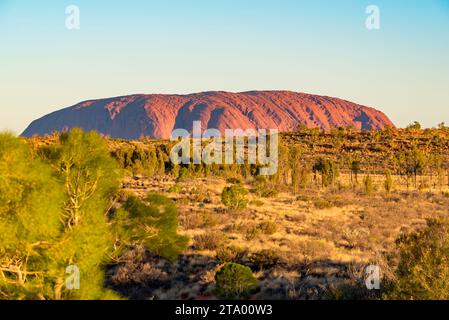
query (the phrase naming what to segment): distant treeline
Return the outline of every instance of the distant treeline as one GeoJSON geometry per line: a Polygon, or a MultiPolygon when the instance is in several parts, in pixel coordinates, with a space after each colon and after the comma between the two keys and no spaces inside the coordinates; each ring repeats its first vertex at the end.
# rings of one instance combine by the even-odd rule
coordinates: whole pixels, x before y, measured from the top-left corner
{"type": "MultiPolygon", "coordinates": [[[[437,129],[421,129],[414,125],[407,129],[387,129],[383,131],[358,131],[348,128],[336,128],[329,132],[317,129],[300,128],[295,132],[281,135],[277,174],[266,178],[272,182],[289,187],[295,191],[312,186],[339,185],[339,177],[341,173],[350,175],[351,184],[359,183],[358,175],[398,175],[407,187],[442,187],[449,184],[449,130],[443,124],[437,129]],[[430,182],[425,183],[420,181],[421,176],[430,176],[430,182]]],[[[173,165],[170,160],[170,150],[174,143],[144,139],[140,141],[110,140],[111,152],[122,168],[126,169],[130,174],[150,176],[157,175],[168,175],[178,178],[190,176],[214,176],[241,179],[250,179],[258,176],[261,165],[248,164],[247,159],[243,165],[207,165],[203,164],[193,165],[173,165]]]]}

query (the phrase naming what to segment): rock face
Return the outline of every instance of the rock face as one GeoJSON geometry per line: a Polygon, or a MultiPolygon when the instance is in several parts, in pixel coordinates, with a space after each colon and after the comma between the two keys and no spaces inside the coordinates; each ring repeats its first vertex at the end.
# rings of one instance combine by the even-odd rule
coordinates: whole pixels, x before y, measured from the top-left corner
{"type": "Polygon", "coordinates": [[[335,126],[352,126],[360,130],[382,129],[388,126],[395,127],[387,116],[378,110],[336,98],[286,91],[253,91],[244,93],[208,92],[186,95],[135,95],[104,99],[86,101],[50,114],[32,122],[22,136],[44,135],[57,131],[64,131],[76,127],[86,130],[94,130],[114,138],[138,139],[144,136],[166,139],[170,137],[172,130],[182,128],[191,131],[194,121],[201,121],[203,129],[216,128],[222,132],[226,129],[278,129],[282,132],[294,130],[300,123],[312,127],[319,127],[327,130],[335,126]]]}

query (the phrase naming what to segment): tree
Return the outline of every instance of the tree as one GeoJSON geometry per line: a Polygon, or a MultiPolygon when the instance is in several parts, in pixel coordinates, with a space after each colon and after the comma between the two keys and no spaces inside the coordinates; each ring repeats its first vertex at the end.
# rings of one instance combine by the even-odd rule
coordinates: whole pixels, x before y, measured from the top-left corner
{"type": "Polygon", "coordinates": [[[296,145],[290,150],[289,155],[289,160],[288,162],[291,168],[291,176],[293,192],[296,193],[298,192],[301,186],[301,184],[303,184],[305,172],[304,167],[301,162],[302,155],[302,151],[300,145],[296,145]]]}
{"type": "Polygon", "coordinates": [[[363,180],[363,182],[365,190],[365,194],[369,196],[373,194],[374,188],[373,181],[370,175],[367,175],[363,180]]]}
{"type": "Polygon", "coordinates": [[[86,133],[79,129],[75,129],[68,133],[61,134],[59,142],[47,153],[49,162],[57,169],[63,181],[67,200],[64,207],[64,214],[61,220],[63,226],[62,233],[58,242],[50,251],[53,264],[49,272],[55,280],[54,291],[54,299],[66,298],[75,299],[101,299],[114,296],[104,288],[104,263],[112,248],[112,237],[107,219],[107,214],[112,204],[112,198],[119,186],[121,173],[116,161],[111,157],[105,141],[98,133],[92,132],[86,133]],[[76,265],[81,273],[79,290],[69,290],[64,286],[65,270],[68,265],[76,265]]]}
{"type": "Polygon", "coordinates": [[[406,128],[406,129],[411,130],[421,130],[422,126],[421,125],[418,121],[413,122],[415,123],[409,124],[406,128]]]}
{"type": "Polygon", "coordinates": [[[418,174],[422,174],[425,170],[427,165],[427,159],[424,153],[416,147],[414,147],[413,150],[408,153],[406,161],[407,161],[407,169],[409,174],[413,175],[414,179],[415,189],[417,186],[417,176],[418,174]]]}
{"type": "Polygon", "coordinates": [[[391,172],[388,168],[385,172],[385,182],[384,186],[387,193],[389,193],[391,192],[393,187],[393,183],[392,179],[391,172]]]}
{"type": "Polygon", "coordinates": [[[178,235],[177,231],[178,227],[178,219],[176,206],[166,197],[156,194],[148,194],[144,200],[142,201],[132,196],[128,198],[122,207],[118,209],[112,221],[114,233],[116,240],[119,244],[118,254],[124,249],[130,245],[140,244],[144,246],[153,253],[162,257],[172,260],[176,258],[178,254],[186,248],[188,244],[188,237],[184,236],[178,235]]]}
{"type": "Polygon", "coordinates": [[[360,173],[361,169],[361,163],[358,161],[351,161],[351,182],[352,180],[352,174],[354,174],[356,183],[358,184],[358,174],[360,173]]]}
{"type": "Polygon", "coordinates": [[[32,156],[30,150],[23,140],[15,137],[11,134],[3,133],[0,137],[0,291],[6,299],[42,299],[52,296],[53,291],[51,285],[52,281],[48,273],[50,266],[51,253],[49,249],[57,242],[60,235],[62,212],[62,208],[65,200],[62,184],[48,165],[32,156]]]}
{"type": "Polygon", "coordinates": [[[326,187],[334,183],[336,178],[338,177],[338,168],[334,162],[332,160],[323,158],[319,158],[315,163],[313,167],[313,170],[316,174],[316,172],[320,172],[321,173],[322,181],[322,187],[326,187]]]}

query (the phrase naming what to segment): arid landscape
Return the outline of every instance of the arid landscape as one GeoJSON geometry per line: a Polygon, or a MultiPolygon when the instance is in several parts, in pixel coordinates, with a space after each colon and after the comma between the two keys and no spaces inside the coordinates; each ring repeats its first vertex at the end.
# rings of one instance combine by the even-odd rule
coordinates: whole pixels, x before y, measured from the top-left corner
{"type": "MultiPolygon", "coordinates": [[[[217,299],[216,274],[226,263],[236,263],[250,268],[257,282],[250,295],[250,299],[387,299],[389,289],[396,280],[396,270],[400,261],[400,249],[397,242],[401,237],[425,228],[429,219],[446,219],[449,212],[449,177],[448,166],[449,130],[442,123],[438,129],[420,129],[416,122],[407,129],[389,129],[382,131],[359,131],[349,128],[336,128],[330,131],[300,127],[295,132],[283,134],[281,138],[279,173],[272,177],[260,177],[250,165],[214,166],[173,166],[167,156],[173,142],[147,139],[131,141],[107,139],[108,149],[125,171],[118,198],[114,202],[111,211],[121,207],[128,197],[134,196],[144,201],[148,194],[163,195],[175,204],[178,210],[179,234],[189,237],[188,244],[175,259],[165,259],[137,244],[131,245],[108,266],[106,285],[125,297],[133,299],[217,299]],[[225,188],[238,185],[243,188],[244,205],[237,207],[226,205],[222,195],[225,188]],[[369,265],[380,266],[382,281],[380,290],[367,290],[365,268],[369,265]],[[330,172],[325,172],[318,164],[330,162],[330,172]]],[[[28,141],[34,150],[43,150],[55,143],[56,136],[44,138],[32,138],[28,141]]]]}

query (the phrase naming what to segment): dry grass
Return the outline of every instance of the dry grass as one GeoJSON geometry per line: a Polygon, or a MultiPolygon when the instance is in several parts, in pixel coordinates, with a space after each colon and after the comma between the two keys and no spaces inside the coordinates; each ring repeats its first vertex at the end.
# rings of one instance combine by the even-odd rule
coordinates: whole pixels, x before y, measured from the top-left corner
{"type": "Polygon", "coordinates": [[[128,179],[124,184],[126,191],[142,195],[150,191],[160,192],[174,200],[179,207],[180,232],[191,237],[190,248],[173,265],[151,257],[136,262],[131,259],[113,273],[112,282],[129,296],[141,298],[178,299],[198,299],[213,298],[214,274],[222,263],[233,261],[251,266],[260,281],[260,288],[254,298],[291,299],[320,299],[329,295],[331,289],[354,281],[354,268],[360,268],[374,261],[385,265],[386,254],[395,254],[395,241],[400,234],[424,225],[427,218],[448,216],[449,198],[439,191],[427,192],[400,190],[387,194],[379,189],[373,196],[365,196],[359,188],[339,188],[325,190],[311,189],[296,195],[281,193],[269,198],[260,198],[254,193],[249,194],[249,205],[247,209],[238,211],[227,210],[221,203],[220,195],[227,182],[221,179],[198,179],[176,183],[173,179],[153,180],[144,179],[128,179]],[[163,283],[153,281],[161,278],[163,283]],[[172,192],[175,185],[178,192],[172,192]]]}

